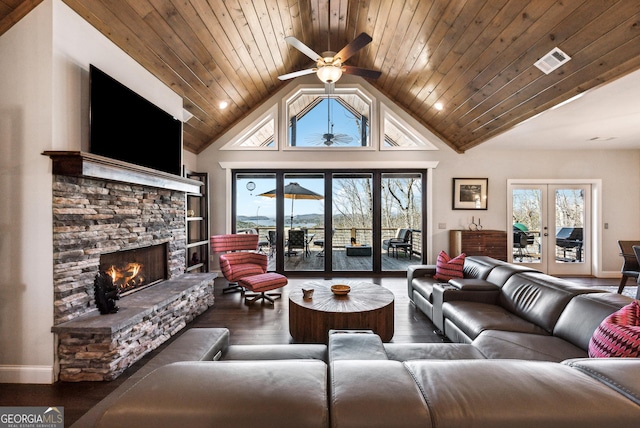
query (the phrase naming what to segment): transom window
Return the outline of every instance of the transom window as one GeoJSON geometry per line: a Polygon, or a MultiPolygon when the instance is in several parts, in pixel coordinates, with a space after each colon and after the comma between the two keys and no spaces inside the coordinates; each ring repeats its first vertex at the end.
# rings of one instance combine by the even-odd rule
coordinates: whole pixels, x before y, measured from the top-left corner
{"type": "Polygon", "coordinates": [[[341,89],[331,94],[326,94],[323,89],[308,88],[299,90],[287,100],[286,106],[288,125],[287,148],[316,148],[320,149],[329,148],[369,148],[371,144],[370,128],[371,106],[371,100],[360,91],[356,89],[341,89]]]}

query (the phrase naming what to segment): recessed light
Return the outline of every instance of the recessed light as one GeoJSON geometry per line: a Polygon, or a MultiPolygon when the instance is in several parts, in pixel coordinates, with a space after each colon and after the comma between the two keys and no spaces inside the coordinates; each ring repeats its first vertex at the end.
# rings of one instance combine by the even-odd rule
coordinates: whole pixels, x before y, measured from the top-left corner
{"type": "Polygon", "coordinates": [[[219,108],[222,109],[226,109],[228,106],[230,104],[226,101],[221,101],[219,104],[219,108]]]}
{"type": "Polygon", "coordinates": [[[443,105],[441,102],[438,102],[434,104],[435,109],[439,111],[443,110],[444,106],[443,105]]]}

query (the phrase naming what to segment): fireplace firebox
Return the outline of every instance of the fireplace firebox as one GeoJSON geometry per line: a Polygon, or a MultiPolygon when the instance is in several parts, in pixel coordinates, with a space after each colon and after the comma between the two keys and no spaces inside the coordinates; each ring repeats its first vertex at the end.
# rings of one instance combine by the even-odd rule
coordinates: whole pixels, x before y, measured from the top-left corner
{"type": "Polygon", "coordinates": [[[100,257],[99,270],[107,273],[112,279],[114,284],[119,290],[121,296],[127,295],[165,280],[168,278],[168,242],[150,246],[102,254],[100,257]]]}

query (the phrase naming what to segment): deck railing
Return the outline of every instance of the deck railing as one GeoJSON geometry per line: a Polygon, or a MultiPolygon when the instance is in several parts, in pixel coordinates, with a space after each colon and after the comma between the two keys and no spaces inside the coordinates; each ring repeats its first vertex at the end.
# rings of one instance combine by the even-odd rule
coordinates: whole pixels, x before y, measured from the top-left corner
{"type": "MultiPolygon", "coordinates": [[[[356,243],[363,244],[372,244],[372,228],[335,228],[333,233],[332,242],[333,249],[344,249],[345,245],[350,245],[352,236],[356,238],[356,243]]],[[[414,254],[422,255],[422,232],[418,229],[412,229],[412,250],[414,254]]],[[[313,241],[324,237],[324,228],[316,227],[299,229],[306,229],[308,234],[314,236],[309,245],[313,247],[313,241]]],[[[397,232],[397,228],[382,228],[382,240],[390,239],[395,237],[397,232]]],[[[255,229],[262,240],[264,239],[268,241],[268,231],[275,231],[275,227],[260,227],[255,229]]],[[[285,228],[285,236],[287,236],[289,228],[285,228]]],[[[382,241],[378,244],[382,246],[382,241]]]]}

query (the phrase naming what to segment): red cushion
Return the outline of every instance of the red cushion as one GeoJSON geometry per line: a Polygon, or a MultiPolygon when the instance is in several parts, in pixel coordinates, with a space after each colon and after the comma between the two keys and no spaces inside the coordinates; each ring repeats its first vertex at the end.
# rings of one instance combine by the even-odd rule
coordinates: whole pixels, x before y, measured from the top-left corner
{"type": "Polygon", "coordinates": [[[590,358],[613,357],[640,357],[640,306],[636,300],[618,311],[605,318],[595,331],[589,343],[588,353],[590,358]]]}
{"type": "Polygon", "coordinates": [[[463,278],[463,268],[466,255],[464,252],[452,259],[445,251],[441,251],[437,258],[435,279],[443,281],[447,281],[453,278],[463,278]]]}

